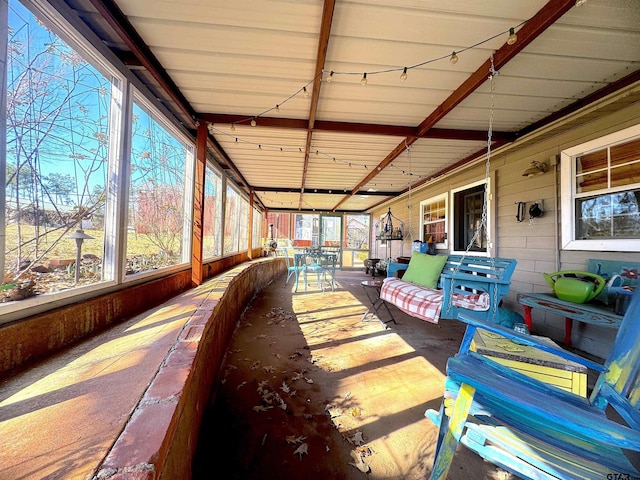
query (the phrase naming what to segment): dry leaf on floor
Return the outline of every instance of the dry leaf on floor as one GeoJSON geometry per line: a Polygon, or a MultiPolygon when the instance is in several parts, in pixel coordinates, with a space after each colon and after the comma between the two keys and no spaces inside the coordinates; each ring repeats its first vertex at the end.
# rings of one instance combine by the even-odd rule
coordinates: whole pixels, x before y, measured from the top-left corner
{"type": "Polygon", "coordinates": [[[246,385],[247,382],[245,381],[243,382],[242,382],[237,386],[237,390],[241,389],[242,387],[246,385]]]}
{"type": "Polygon", "coordinates": [[[257,405],[252,408],[256,413],[268,411],[268,410],[273,408],[272,406],[268,406],[266,407],[261,405],[257,405]]]}
{"type": "Polygon", "coordinates": [[[303,443],[303,442],[307,437],[301,435],[297,437],[294,435],[290,435],[285,438],[285,439],[288,444],[292,444],[295,445],[303,443]]]}
{"type": "Polygon", "coordinates": [[[353,444],[357,446],[360,446],[364,444],[363,433],[359,431],[353,436],[348,440],[353,444]]]}
{"type": "Polygon", "coordinates": [[[349,464],[353,466],[359,470],[364,473],[370,473],[371,469],[369,465],[370,464],[365,463],[362,457],[359,453],[353,451],[349,453],[351,454],[351,455],[354,460],[354,462],[349,462],[349,464]]]}
{"type": "Polygon", "coordinates": [[[361,416],[362,412],[360,408],[356,407],[353,407],[350,411],[351,416],[356,417],[357,417],[361,416]]]}
{"type": "Polygon", "coordinates": [[[299,455],[300,460],[302,457],[302,455],[307,454],[308,456],[308,446],[306,443],[303,443],[294,451],[294,455],[299,455]]]}
{"type": "Polygon", "coordinates": [[[312,379],[305,377],[304,376],[305,381],[310,384],[313,384],[314,383],[312,379]]]}
{"type": "Polygon", "coordinates": [[[264,366],[263,369],[265,372],[266,373],[273,373],[275,372],[275,368],[273,366],[267,365],[269,366],[264,366]]]}
{"type": "Polygon", "coordinates": [[[255,361],[250,367],[251,370],[255,370],[260,366],[261,362],[262,361],[255,361]]]}
{"type": "Polygon", "coordinates": [[[286,393],[288,393],[290,392],[290,388],[283,380],[283,382],[281,386],[281,390],[286,393]]]}

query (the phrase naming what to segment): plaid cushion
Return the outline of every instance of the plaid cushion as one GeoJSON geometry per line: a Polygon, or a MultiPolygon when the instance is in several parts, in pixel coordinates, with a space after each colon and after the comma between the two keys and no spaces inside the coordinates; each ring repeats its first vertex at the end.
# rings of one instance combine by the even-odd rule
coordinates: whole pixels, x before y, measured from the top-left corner
{"type": "MultiPolygon", "coordinates": [[[[388,277],[383,282],[380,294],[380,298],[394,305],[402,311],[414,317],[434,323],[438,323],[444,294],[442,290],[433,289],[407,282],[397,278],[388,277]]],[[[471,310],[482,311],[489,310],[490,300],[488,293],[467,294],[454,293],[452,300],[454,306],[471,310]]]]}

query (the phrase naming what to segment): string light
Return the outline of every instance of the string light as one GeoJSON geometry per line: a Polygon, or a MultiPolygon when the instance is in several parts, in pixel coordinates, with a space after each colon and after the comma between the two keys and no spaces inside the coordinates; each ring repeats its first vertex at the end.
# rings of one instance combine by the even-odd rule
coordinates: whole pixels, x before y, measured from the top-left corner
{"type": "MultiPolygon", "coordinates": [[[[259,150],[278,150],[281,152],[297,152],[301,154],[305,151],[302,147],[284,147],[276,145],[263,145],[236,137],[225,132],[215,127],[213,123],[209,123],[208,126],[209,132],[213,135],[215,133],[233,138],[233,141],[237,144],[241,143],[253,146],[259,150]]],[[[354,163],[340,159],[327,153],[323,152],[318,149],[311,147],[309,151],[315,152],[315,156],[318,157],[323,156],[335,163],[338,163],[350,167],[361,167],[366,170],[370,170],[370,165],[366,164],[354,163]]],[[[416,176],[421,179],[426,177],[416,175],[412,172],[399,169],[394,164],[390,164],[389,167],[398,171],[407,176],[416,176]]],[[[373,167],[378,171],[382,170],[380,166],[373,167]]]]}
{"type": "Polygon", "coordinates": [[[510,45],[514,45],[517,41],[517,34],[516,36],[514,27],[511,27],[509,30],[509,36],[507,40],[507,44],[510,45]]]}
{"type": "Polygon", "coordinates": [[[278,114],[280,111],[280,109],[278,104],[276,104],[275,110],[278,114]]]}
{"type": "Polygon", "coordinates": [[[360,81],[361,85],[365,86],[367,83],[367,74],[365,71],[360,81]]]}
{"type": "Polygon", "coordinates": [[[230,128],[232,132],[235,131],[235,125],[233,122],[231,125],[231,128],[230,128]]]}
{"type": "Polygon", "coordinates": [[[329,75],[326,80],[329,84],[333,79],[334,72],[330,71],[329,75]]]}
{"type": "Polygon", "coordinates": [[[303,88],[303,94],[305,98],[308,98],[310,94],[309,93],[305,85],[303,88]]]}
{"type": "Polygon", "coordinates": [[[250,124],[253,128],[254,127],[257,125],[256,119],[255,121],[255,118],[252,118],[250,124]]]}
{"type": "Polygon", "coordinates": [[[400,80],[402,81],[406,81],[407,79],[407,67],[404,67],[402,74],[400,76],[400,80]]]}
{"type": "Polygon", "coordinates": [[[456,64],[458,61],[458,57],[455,51],[451,53],[450,62],[452,64],[456,64]]]}

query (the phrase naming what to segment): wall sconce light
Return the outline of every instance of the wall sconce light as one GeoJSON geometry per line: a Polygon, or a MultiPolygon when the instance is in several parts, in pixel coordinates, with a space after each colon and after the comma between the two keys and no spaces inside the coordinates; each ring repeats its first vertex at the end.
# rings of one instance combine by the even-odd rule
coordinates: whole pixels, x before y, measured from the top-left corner
{"type": "Polygon", "coordinates": [[[528,168],[523,172],[522,176],[527,177],[531,177],[543,174],[547,171],[547,165],[544,163],[536,161],[532,161],[529,168],[528,168]]]}

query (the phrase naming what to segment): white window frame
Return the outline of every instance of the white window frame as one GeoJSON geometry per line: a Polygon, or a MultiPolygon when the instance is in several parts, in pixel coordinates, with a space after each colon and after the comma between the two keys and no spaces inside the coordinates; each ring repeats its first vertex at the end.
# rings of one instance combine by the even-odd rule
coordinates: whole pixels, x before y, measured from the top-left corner
{"type": "MultiPolygon", "coordinates": [[[[189,138],[167,119],[165,115],[148,100],[143,93],[133,86],[128,99],[129,118],[127,120],[128,149],[131,145],[133,104],[137,103],[139,107],[146,111],[152,118],[186,147],[184,190],[183,200],[184,204],[182,247],[182,257],[179,263],[169,266],[127,275],[124,267],[122,283],[138,282],[140,280],[165,275],[169,273],[182,270],[190,266],[192,250],[193,220],[193,208],[195,165],[195,156],[196,146],[193,140],[189,138]]],[[[128,211],[131,167],[131,152],[127,150],[126,155],[127,162],[123,188],[126,207],[124,211],[128,211]]],[[[126,265],[128,252],[126,242],[123,244],[123,254],[121,259],[122,265],[126,265]]]]}
{"type": "MultiPolygon", "coordinates": [[[[108,173],[110,177],[119,170],[119,159],[123,129],[123,120],[122,99],[125,95],[128,82],[122,74],[105,57],[101,52],[77,31],[76,27],[47,3],[30,0],[21,0],[22,5],[32,12],[34,16],[78,53],[97,70],[105,76],[111,76],[111,117],[109,137],[108,173]]],[[[42,311],[54,303],[65,304],[91,297],[92,293],[116,286],[118,279],[115,271],[118,248],[117,235],[117,220],[118,214],[115,203],[118,194],[116,181],[105,186],[107,193],[105,211],[104,235],[105,249],[103,261],[103,279],[96,283],[50,293],[43,293],[30,298],[0,305],[0,325],[7,323],[21,317],[30,315],[32,311],[42,311]]],[[[2,118],[6,123],[6,111],[2,118]]],[[[3,34],[7,35],[6,24],[3,34]]],[[[3,143],[2,148],[7,148],[3,143]]]]}
{"type": "MultiPolygon", "coordinates": [[[[575,163],[573,159],[577,156],[583,155],[595,150],[599,150],[640,137],[640,124],[622,130],[561,151],[561,217],[562,223],[561,234],[562,250],[568,250],[640,252],[640,239],[576,239],[575,232],[575,221],[576,217],[575,206],[576,193],[575,188],[575,163]]],[[[640,188],[640,184],[632,184],[619,188],[603,189],[603,193],[612,193],[636,188],[640,188]]]]}
{"type": "Polygon", "coordinates": [[[493,219],[494,215],[493,208],[493,189],[495,173],[492,172],[489,177],[478,181],[469,183],[459,187],[450,190],[449,211],[449,232],[448,239],[450,239],[450,253],[455,254],[466,254],[472,256],[493,256],[493,252],[495,243],[495,230],[493,224],[493,219]],[[486,251],[475,251],[455,250],[457,232],[454,224],[455,194],[465,190],[471,189],[480,185],[484,185],[486,182],[487,202],[486,210],[487,216],[486,221],[487,243],[486,251]]]}
{"type": "MultiPolygon", "coordinates": [[[[449,193],[447,192],[434,196],[420,202],[420,240],[425,243],[428,239],[424,237],[424,228],[425,222],[424,223],[425,206],[444,200],[445,214],[444,222],[445,228],[445,235],[444,242],[439,242],[435,243],[435,249],[448,249],[449,243],[449,193]]],[[[428,222],[432,224],[437,222],[428,222]]]]}

